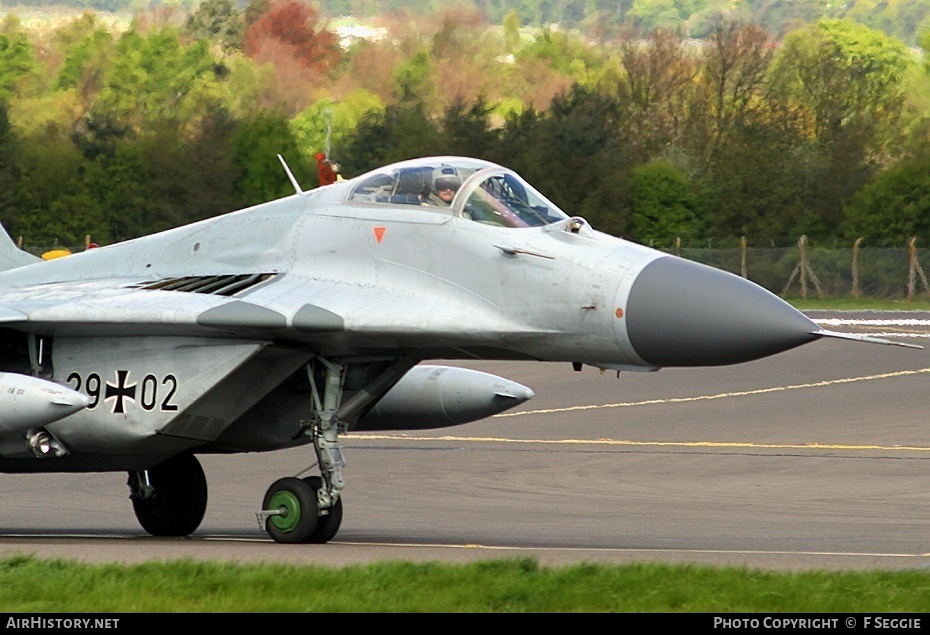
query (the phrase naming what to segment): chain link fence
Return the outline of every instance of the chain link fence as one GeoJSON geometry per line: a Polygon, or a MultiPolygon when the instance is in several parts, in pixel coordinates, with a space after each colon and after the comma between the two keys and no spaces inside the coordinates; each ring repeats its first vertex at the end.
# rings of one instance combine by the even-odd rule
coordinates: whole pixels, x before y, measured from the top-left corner
{"type": "Polygon", "coordinates": [[[740,248],[699,248],[677,247],[665,251],[742,276],[783,297],[796,298],[842,298],[911,299],[920,295],[930,296],[930,292],[921,262],[930,262],[930,248],[918,248],[913,238],[899,248],[877,248],[861,247],[861,238],[845,249],[811,247],[803,236],[796,246],[788,248],[768,248],[748,247],[745,240],[740,248]]]}

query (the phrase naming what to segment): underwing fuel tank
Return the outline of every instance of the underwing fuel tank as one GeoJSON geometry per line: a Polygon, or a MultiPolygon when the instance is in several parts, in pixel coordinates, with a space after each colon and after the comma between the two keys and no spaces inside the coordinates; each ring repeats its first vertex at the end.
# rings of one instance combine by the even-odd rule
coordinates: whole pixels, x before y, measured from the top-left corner
{"type": "Polygon", "coordinates": [[[0,436],[12,433],[25,432],[30,429],[44,426],[83,409],[91,402],[88,396],[58,384],[40,378],[14,373],[0,372],[0,436]]]}
{"type": "Polygon", "coordinates": [[[441,428],[471,422],[497,414],[525,402],[535,395],[531,389],[518,383],[492,374],[462,368],[426,365],[413,367],[359,422],[353,430],[397,430],[441,428]]]}

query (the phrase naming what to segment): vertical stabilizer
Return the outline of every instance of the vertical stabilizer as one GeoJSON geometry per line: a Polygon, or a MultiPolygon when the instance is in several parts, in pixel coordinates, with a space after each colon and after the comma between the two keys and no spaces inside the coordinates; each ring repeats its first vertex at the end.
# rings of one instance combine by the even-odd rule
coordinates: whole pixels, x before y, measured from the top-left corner
{"type": "Polygon", "coordinates": [[[43,261],[41,259],[18,248],[4,228],[0,224],[0,271],[12,269],[43,261]]]}

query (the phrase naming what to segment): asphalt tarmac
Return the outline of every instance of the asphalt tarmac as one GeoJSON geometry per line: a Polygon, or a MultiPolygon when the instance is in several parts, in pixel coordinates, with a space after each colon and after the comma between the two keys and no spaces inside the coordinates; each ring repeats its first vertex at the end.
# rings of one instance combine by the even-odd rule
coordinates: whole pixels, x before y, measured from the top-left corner
{"type": "Polygon", "coordinates": [[[262,532],[255,517],[266,488],[279,477],[297,474],[315,461],[311,448],[260,454],[201,457],[210,487],[208,510],[199,531],[187,539],[158,539],[147,536],[135,522],[123,474],[0,475],[0,557],[24,554],[99,562],[135,562],[181,558],[337,566],[387,560],[466,562],[480,559],[530,557],[547,566],[583,562],[677,562],[788,570],[919,569],[930,565],[930,313],[810,313],[829,329],[878,335],[929,347],[921,350],[825,339],[777,356],[736,366],[701,369],[664,369],[655,373],[573,371],[569,364],[490,362],[458,364],[498,374],[532,387],[537,396],[516,410],[468,425],[425,432],[361,433],[344,436],[347,481],[342,529],[328,545],[279,545],[262,532]]]}

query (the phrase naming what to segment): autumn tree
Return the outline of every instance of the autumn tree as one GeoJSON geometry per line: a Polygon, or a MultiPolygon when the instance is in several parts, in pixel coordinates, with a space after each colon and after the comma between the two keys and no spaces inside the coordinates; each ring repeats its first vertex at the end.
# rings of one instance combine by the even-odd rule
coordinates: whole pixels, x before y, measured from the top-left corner
{"type": "Polygon", "coordinates": [[[475,11],[469,11],[448,9],[437,15],[439,29],[431,36],[429,50],[429,69],[434,98],[428,105],[436,115],[458,104],[487,100],[496,101],[506,96],[514,94],[516,88],[513,84],[503,81],[501,60],[506,50],[503,38],[494,31],[488,29],[483,17],[475,11]]]}
{"type": "Polygon", "coordinates": [[[763,244],[796,240],[798,231],[823,231],[810,216],[813,167],[816,163],[816,153],[806,150],[806,138],[781,114],[776,113],[777,105],[771,98],[768,77],[775,51],[767,34],[757,26],[718,21],[704,46],[698,73],[689,142],[693,150],[695,187],[702,192],[704,232],[719,242],[735,244],[744,234],[763,244]]]}
{"type": "Polygon", "coordinates": [[[631,41],[624,44],[620,52],[624,73],[617,87],[619,98],[629,115],[623,120],[624,132],[637,163],[644,163],[659,156],[660,152],[669,147],[683,145],[687,139],[687,127],[698,68],[693,56],[689,56],[680,38],[672,33],[660,31],[655,33],[647,41],[631,41]]]}
{"type": "Polygon", "coordinates": [[[311,5],[297,0],[281,0],[274,3],[248,27],[244,36],[243,49],[247,56],[260,65],[270,64],[273,68],[273,85],[264,97],[267,107],[280,110],[290,118],[305,108],[311,98],[311,90],[319,88],[321,77],[337,64],[341,54],[335,34],[329,31],[321,21],[317,12],[311,5]]]}
{"type": "Polygon", "coordinates": [[[340,53],[336,36],[322,24],[317,11],[309,4],[295,0],[282,0],[273,4],[247,30],[244,37],[244,52],[259,63],[271,61],[277,65],[291,61],[296,62],[306,69],[322,74],[331,69],[339,60],[340,53]]]}
{"type": "Polygon", "coordinates": [[[768,108],[766,76],[774,54],[774,49],[768,35],[757,25],[743,25],[733,22],[717,21],[704,49],[698,85],[705,93],[698,98],[706,106],[699,111],[706,115],[707,142],[713,147],[723,144],[736,127],[750,125],[756,121],[767,117],[768,108]]]}
{"type": "Polygon", "coordinates": [[[549,29],[545,29],[536,37],[521,48],[515,55],[514,63],[504,68],[504,82],[507,87],[507,97],[518,97],[526,106],[538,110],[547,110],[555,96],[568,93],[574,83],[580,83],[588,66],[596,63],[590,47],[576,36],[549,29]]]}

